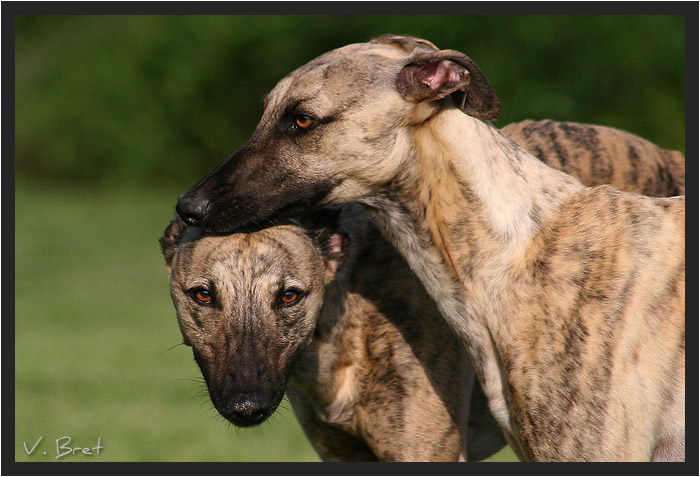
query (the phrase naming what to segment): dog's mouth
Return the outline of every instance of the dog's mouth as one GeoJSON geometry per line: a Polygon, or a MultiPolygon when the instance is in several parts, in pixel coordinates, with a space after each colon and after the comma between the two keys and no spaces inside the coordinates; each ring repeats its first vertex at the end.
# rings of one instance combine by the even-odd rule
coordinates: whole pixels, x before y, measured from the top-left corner
{"type": "Polygon", "coordinates": [[[189,216],[185,213],[180,216],[190,225],[196,226],[211,234],[226,234],[242,232],[251,233],[261,229],[282,224],[295,217],[322,207],[323,201],[331,190],[325,188],[308,197],[303,197],[277,204],[267,203],[265,207],[259,206],[258,202],[265,203],[264,199],[236,200],[232,204],[222,203],[209,203],[206,214],[199,217],[189,216]]]}
{"type": "Polygon", "coordinates": [[[279,186],[272,189],[248,183],[244,188],[240,186],[230,186],[218,188],[215,193],[207,193],[196,187],[179,198],[176,208],[178,215],[189,225],[199,227],[208,233],[223,234],[238,232],[249,232],[281,223],[303,213],[308,212],[323,206],[328,196],[341,181],[340,179],[313,182],[299,183],[291,179],[282,181],[279,186]]]}

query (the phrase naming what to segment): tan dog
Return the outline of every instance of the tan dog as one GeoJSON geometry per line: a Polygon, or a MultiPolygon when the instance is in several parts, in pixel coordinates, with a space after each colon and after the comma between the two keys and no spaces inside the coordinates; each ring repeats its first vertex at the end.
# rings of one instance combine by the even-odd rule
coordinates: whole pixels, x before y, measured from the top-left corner
{"type": "MultiPolygon", "coordinates": [[[[182,221],[174,221],[161,241],[169,270],[177,250],[172,280],[174,297],[187,342],[192,344],[210,388],[217,385],[209,382],[221,366],[249,367],[249,363],[268,363],[264,374],[280,380],[291,371],[285,386],[299,421],[317,452],[325,461],[359,461],[363,460],[428,461],[482,460],[506,445],[501,432],[489,411],[484,396],[475,378],[467,353],[439,317],[432,301],[399,254],[383,239],[360,208],[349,205],[335,211],[324,211],[306,218],[314,223],[306,229],[292,226],[273,228],[247,236],[195,238],[202,232],[189,231],[190,240],[178,250],[186,229],[182,221]],[[225,314],[223,309],[216,310],[216,326],[204,330],[205,337],[189,328],[192,294],[178,292],[196,277],[204,277],[208,287],[218,289],[217,295],[251,289],[251,281],[274,281],[275,268],[261,268],[255,263],[244,274],[236,262],[242,255],[260,257],[242,262],[295,262],[295,269],[304,283],[324,283],[331,280],[324,293],[325,306],[315,313],[312,306],[292,328],[272,326],[278,321],[270,310],[250,325],[251,335],[240,332],[245,326],[222,326],[230,320],[241,320],[225,314]],[[279,371],[266,355],[268,346],[258,347],[244,362],[230,357],[222,361],[212,361],[202,349],[207,342],[219,351],[210,356],[227,356],[217,343],[236,343],[240,347],[246,339],[265,344],[270,337],[284,342],[286,350],[300,346],[290,370],[279,371]],[[341,254],[329,254],[329,241],[348,230],[351,246],[341,254]],[[268,247],[271,239],[283,244],[281,249],[268,247]],[[469,413],[464,405],[471,401],[469,413]],[[290,234],[296,239],[286,243],[290,234]]],[[[643,167],[647,159],[662,156],[658,147],[628,133],[605,134],[610,128],[580,124],[528,121],[504,127],[513,135],[523,135],[542,161],[577,171],[590,169],[584,162],[591,159],[610,162],[607,153],[637,146],[639,160],[630,160],[630,167],[643,167]],[[557,143],[551,139],[553,132],[563,130],[581,132],[574,137],[584,137],[600,131],[599,141],[557,143]]],[[[658,189],[674,185],[645,180],[621,185],[635,191],[652,182],[658,189]]],[[[266,300],[270,293],[250,294],[252,300],[266,300]]],[[[231,422],[244,425],[244,417],[237,414],[231,422]]],[[[276,406],[270,404],[261,417],[272,413],[276,406]]],[[[594,173],[588,175],[590,183],[598,180],[594,173]]]]}
{"type": "Polygon", "coordinates": [[[365,204],[384,235],[396,246],[437,304],[440,314],[469,350],[491,410],[514,448],[526,460],[683,460],[684,452],[685,293],[684,198],[656,199],[620,192],[610,187],[584,188],[578,181],[537,161],[486,121],[498,116],[499,102],[483,74],[469,58],[453,50],[438,50],[426,40],[385,36],[371,43],[350,45],[319,57],[282,80],[267,98],[262,120],[251,140],[179,200],[177,211],[187,222],[218,233],[270,223],[319,205],[356,201],[365,204]]]}

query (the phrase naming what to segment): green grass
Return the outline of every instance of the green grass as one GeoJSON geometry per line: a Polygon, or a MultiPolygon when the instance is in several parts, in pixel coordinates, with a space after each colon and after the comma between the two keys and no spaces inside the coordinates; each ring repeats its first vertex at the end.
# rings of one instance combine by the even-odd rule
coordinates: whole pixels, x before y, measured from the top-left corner
{"type": "MultiPolygon", "coordinates": [[[[18,181],[15,198],[15,460],[39,462],[72,461],[253,461],[319,461],[285,400],[280,409],[266,424],[250,430],[238,430],[213,411],[189,347],[177,346],[181,339],[168,289],[167,275],[157,241],[173,214],[177,192],[107,189],[98,191],[18,181]],[[57,459],[56,439],[70,435],[70,447],[95,447],[99,436],[102,447],[99,456],[78,454],[57,459]],[[23,445],[30,449],[43,436],[30,456],[23,445]]],[[[489,460],[516,460],[507,448],[489,460]]]]}

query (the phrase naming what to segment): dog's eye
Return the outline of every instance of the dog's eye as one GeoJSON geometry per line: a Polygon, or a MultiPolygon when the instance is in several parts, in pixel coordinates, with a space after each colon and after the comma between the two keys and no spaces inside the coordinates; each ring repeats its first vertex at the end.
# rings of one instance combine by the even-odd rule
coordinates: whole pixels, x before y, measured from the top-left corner
{"type": "Polygon", "coordinates": [[[299,114],[301,115],[295,115],[295,123],[296,127],[302,129],[306,129],[310,127],[314,124],[314,119],[308,116],[299,114]]]}
{"type": "Polygon", "coordinates": [[[194,299],[194,300],[200,304],[207,305],[211,305],[213,301],[213,297],[210,291],[202,287],[190,290],[190,294],[194,299]]]}
{"type": "Polygon", "coordinates": [[[281,296],[280,300],[284,306],[290,306],[296,304],[300,300],[302,296],[302,292],[293,289],[289,289],[284,292],[281,296]]]}

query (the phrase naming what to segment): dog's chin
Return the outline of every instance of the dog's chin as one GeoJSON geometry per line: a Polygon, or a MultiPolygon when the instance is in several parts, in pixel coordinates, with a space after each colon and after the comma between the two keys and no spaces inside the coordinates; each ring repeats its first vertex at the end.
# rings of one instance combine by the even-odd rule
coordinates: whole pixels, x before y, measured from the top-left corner
{"type": "Polygon", "coordinates": [[[271,216],[273,217],[255,218],[248,220],[240,220],[236,219],[228,220],[222,220],[218,219],[197,226],[209,234],[223,235],[235,233],[252,233],[268,227],[274,226],[279,224],[285,222],[284,217],[278,216],[271,216]]]}
{"type": "Polygon", "coordinates": [[[262,414],[253,418],[243,419],[236,418],[232,416],[228,416],[221,414],[224,418],[235,426],[239,428],[250,428],[255,427],[261,424],[271,417],[275,410],[270,413],[262,414]]]}
{"type": "Polygon", "coordinates": [[[244,217],[231,210],[219,209],[213,208],[204,218],[191,224],[203,230],[208,234],[215,234],[248,233],[261,229],[263,222],[268,227],[275,224],[274,220],[258,214],[251,216],[244,217]]]}
{"type": "Polygon", "coordinates": [[[231,403],[214,402],[214,406],[220,415],[236,427],[243,428],[248,428],[257,426],[261,424],[271,417],[276,411],[284,395],[283,391],[281,394],[276,393],[267,400],[265,405],[261,406],[254,410],[250,410],[250,404],[245,404],[241,405],[240,400],[238,406],[231,403]]]}
{"type": "Polygon", "coordinates": [[[252,233],[270,227],[287,223],[292,219],[304,213],[310,212],[318,208],[304,204],[286,204],[278,209],[268,210],[265,214],[258,213],[247,217],[243,217],[233,211],[211,212],[211,219],[200,222],[197,226],[205,231],[209,234],[217,234],[221,235],[235,233],[252,233]]]}
{"type": "Polygon", "coordinates": [[[301,214],[329,205],[326,199],[329,194],[340,181],[334,181],[320,182],[295,195],[278,192],[268,196],[263,189],[254,197],[248,195],[227,199],[223,197],[217,197],[210,202],[205,216],[198,220],[189,223],[202,229],[209,234],[247,233],[283,223],[301,214]]]}

